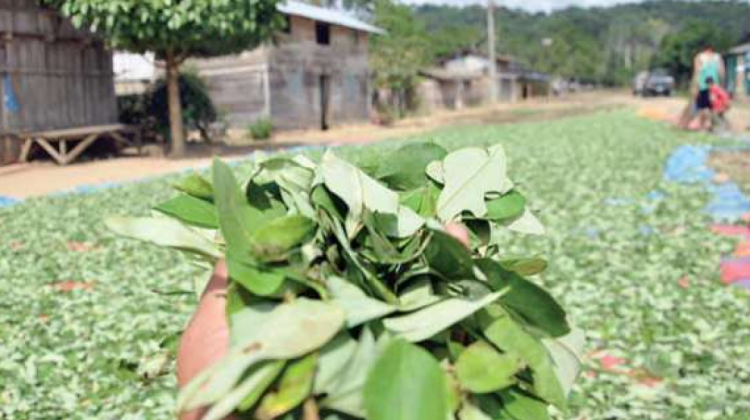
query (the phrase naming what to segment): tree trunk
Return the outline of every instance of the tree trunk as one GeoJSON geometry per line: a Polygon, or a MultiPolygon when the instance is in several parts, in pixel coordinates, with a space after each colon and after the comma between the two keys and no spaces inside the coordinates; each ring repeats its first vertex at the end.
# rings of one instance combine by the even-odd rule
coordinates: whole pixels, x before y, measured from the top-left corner
{"type": "Polygon", "coordinates": [[[173,51],[168,51],[166,55],[166,72],[170,126],[171,142],[171,155],[174,157],[183,157],[185,154],[185,140],[182,115],[182,107],[179,89],[179,72],[180,62],[174,55],[173,51]]]}

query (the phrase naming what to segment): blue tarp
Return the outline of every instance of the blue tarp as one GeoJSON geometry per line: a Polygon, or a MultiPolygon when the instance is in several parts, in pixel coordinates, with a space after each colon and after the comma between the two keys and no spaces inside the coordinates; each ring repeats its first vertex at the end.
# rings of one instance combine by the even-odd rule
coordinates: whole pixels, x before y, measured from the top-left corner
{"type": "Polygon", "coordinates": [[[667,181],[681,183],[692,183],[701,182],[706,184],[710,183],[715,175],[714,171],[706,165],[711,150],[710,146],[681,146],[674,151],[668,160],[664,172],[664,177],[667,181]]]}
{"type": "Polygon", "coordinates": [[[699,183],[704,184],[712,195],[712,199],[704,209],[714,220],[731,223],[738,221],[743,214],[750,212],[750,199],[746,197],[735,183],[731,182],[719,184],[713,183],[715,172],[706,165],[712,149],[710,146],[681,146],[675,150],[668,160],[664,172],[664,178],[669,181],[680,183],[699,183]]]}
{"type": "Polygon", "coordinates": [[[11,113],[16,113],[21,109],[14,91],[13,84],[11,80],[10,75],[6,74],[3,80],[3,101],[5,110],[11,113]]]}
{"type": "Polygon", "coordinates": [[[715,220],[720,221],[732,222],[736,221],[744,214],[750,211],[750,200],[743,194],[735,183],[730,182],[725,184],[709,186],[709,189],[712,193],[713,197],[705,209],[715,220]]]}
{"type": "Polygon", "coordinates": [[[13,198],[4,196],[0,196],[0,208],[4,207],[8,207],[18,203],[20,201],[13,198]]]}
{"type": "Polygon", "coordinates": [[[655,190],[650,192],[647,196],[648,199],[654,201],[662,201],[662,200],[666,199],[667,195],[663,192],[658,190],[655,190]]]}

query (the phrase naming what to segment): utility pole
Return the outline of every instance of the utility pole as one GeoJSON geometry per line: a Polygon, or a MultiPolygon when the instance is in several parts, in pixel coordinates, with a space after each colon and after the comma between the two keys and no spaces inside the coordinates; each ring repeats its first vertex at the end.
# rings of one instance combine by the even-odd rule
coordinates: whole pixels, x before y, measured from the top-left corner
{"type": "Polygon", "coordinates": [[[494,10],[494,0],[488,0],[487,11],[487,15],[488,51],[488,57],[489,65],[488,69],[489,83],[489,104],[495,104],[498,97],[498,87],[497,68],[495,44],[495,33],[494,10]]]}

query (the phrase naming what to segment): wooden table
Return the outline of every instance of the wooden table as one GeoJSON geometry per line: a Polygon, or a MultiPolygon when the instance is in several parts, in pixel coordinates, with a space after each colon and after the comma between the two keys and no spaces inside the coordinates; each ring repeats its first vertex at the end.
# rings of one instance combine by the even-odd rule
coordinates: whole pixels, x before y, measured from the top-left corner
{"type": "Polygon", "coordinates": [[[20,161],[27,162],[32,146],[38,144],[59,164],[64,166],[72,162],[91,145],[103,137],[109,137],[127,146],[137,147],[140,154],[141,140],[139,131],[134,127],[122,124],[105,125],[81,127],[68,129],[45,131],[19,134],[19,138],[24,142],[21,150],[20,161]],[[81,141],[70,150],[68,148],[68,141],[81,141]],[[127,135],[132,135],[133,139],[128,139],[127,135]],[[52,143],[56,143],[57,147],[53,147],[52,143]]]}

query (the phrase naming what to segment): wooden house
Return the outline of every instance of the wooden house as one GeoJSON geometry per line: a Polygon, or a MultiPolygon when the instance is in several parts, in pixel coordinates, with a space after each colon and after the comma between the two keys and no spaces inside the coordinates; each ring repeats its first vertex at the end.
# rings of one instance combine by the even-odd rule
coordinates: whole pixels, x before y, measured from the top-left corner
{"type": "Polygon", "coordinates": [[[279,3],[279,9],[286,19],[286,27],[272,43],[237,55],[190,61],[187,65],[195,68],[206,81],[214,104],[227,119],[231,127],[243,129],[263,118],[269,118],[278,129],[326,129],[331,126],[368,120],[370,115],[370,73],[368,65],[368,37],[383,31],[343,12],[294,1],[279,3]]]}
{"type": "Polygon", "coordinates": [[[726,56],[727,82],[727,90],[738,98],[746,96],[750,96],[750,42],[745,44],[737,46],[729,50],[726,56]]]}
{"type": "Polygon", "coordinates": [[[33,0],[0,0],[0,93],[3,100],[0,106],[0,164],[16,161],[22,144],[11,137],[20,133],[111,124],[117,122],[117,114],[112,71],[112,56],[101,41],[87,31],[75,29],[70,21],[55,11],[41,7],[33,0]]]}
{"type": "MultiPolygon", "coordinates": [[[[490,82],[489,73],[490,64],[486,56],[472,52],[459,52],[452,57],[441,61],[433,68],[425,69],[422,73],[425,79],[420,88],[423,104],[428,108],[441,108],[458,109],[468,106],[475,106],[489,103],[490,82]]],[[[508,56],[497,56],[495,64],[496,68],[498,92],[497,102],[515,102],[520,100],[549,95],[549,76],[528,69],[517,60],[508,56]]]]}

